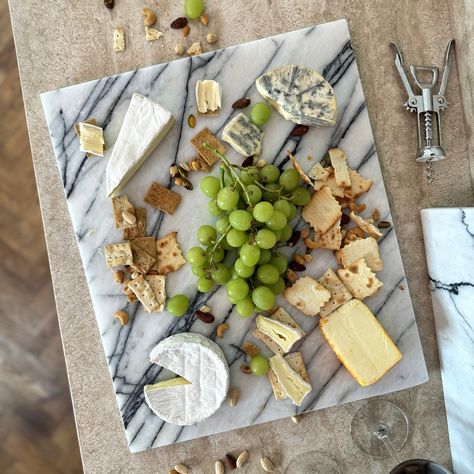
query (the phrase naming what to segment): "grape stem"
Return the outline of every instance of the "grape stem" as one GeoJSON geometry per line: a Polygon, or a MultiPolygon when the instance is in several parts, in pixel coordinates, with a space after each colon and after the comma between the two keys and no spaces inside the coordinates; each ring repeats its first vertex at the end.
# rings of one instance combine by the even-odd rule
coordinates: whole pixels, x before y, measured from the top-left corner
{"type": "Polygon", "coordinates": [[[254,207],[253,206],[245,184],[241,180],[239,174],[235,170],[232,165],[226,157],[215,149],[206,143],[203,143],[204,148],[208,149],[218,157],[222,161],[225,166],[227,171],[231,174],[240,186],[244,194],[245,199],[247,203],[250,207],[254,207]]]}
{"type": "Polygon", "coordinates": [[[291,198],[288,197],[274,190],[272,190],[266,187],[259,182],[257,180],[253,179],[254,184],[256,185],[263,190],[275,195],[281,199],[288,200],[286,201],[291,201],[291,198]]]}
{"type": "Polygon", "coordinates": [[[210,254],[209,267],[212,267],[214,261],[213,261],[215,253],[217,249],[220,244],[224,239],[233,225],[229,224],[222,235],[219,238],[214,244],[211,250],[210,254]]]}

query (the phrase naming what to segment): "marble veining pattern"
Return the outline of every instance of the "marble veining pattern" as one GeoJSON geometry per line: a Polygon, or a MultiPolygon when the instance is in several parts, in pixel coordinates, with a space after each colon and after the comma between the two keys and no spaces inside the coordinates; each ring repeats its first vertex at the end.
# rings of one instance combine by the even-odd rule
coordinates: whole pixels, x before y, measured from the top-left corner
{"type": "Polygon", "coordinates": [[[441,367],[441,371],[453,465],[456,474],[471,474],[474,463],[474,356],[474,273],[471,266],[474,261],[474,208],[458,209],[449,208],[443,209],[434,208],[421,211],[428,267],[431,285],[433,306],[441,367]]]}
{"type": "MultiPolygon", "coordinates": [[[[298,410],[288,401],[275,402],[267,378],[254,378],[251,385],[239,368],[245,357],[239,348],[244,340],[253,340],[251,321],[240,318],[232,309],[221,289],[205,296],[195,292],[195,278],[187,266],[168,276],[167,287],[169,293],[185,292],[191,299],[191,308],[187,315],[179,320],[166,313],[149,315],[137,304],[126,304],[120,287],[113,282],[110,271],[106,268],[101,248],[107,243],[122,241],[122,232],[114,229],[110,201],[106,198],[105,169],[110,148],[103,158],[88,159],[80,152],[74,129],[75,122],[93,117],[104,127],[106,143],[112,148],[132,94],[138,92],[157,100],[175,115],[177,122],[157,149],[123,190],[136,206],[144,205],[143,199],[152,179],[171,187],[168,169],[173,162],[186,161],[194,155],[189,140],[200,128],[207,126],[219,135],[233,112],[230,106],[236,99],[247,95],[253,100],[260,100],[254,84],[255,79],[269,68],[291,63],[308,65],[321,72],[335,89],[338,105],[338,123],[333,127],[313,129],[303,137],[295,138],[290,136],[293,125],[274,112],[265,129],[262,157],[282,167],[288,166],[287,149],[297,154],[304,168],[308,169],[325,155],[330,147],[340,145],[346,150],[350,166],[376,181],[365,199],[368,210],[378,207],[383,220],[392,220],[383,183],[354,54],[346,21],[340,20],[230,48],[122,74],[42,94],[43,106],[81,255],[102,340],[130,448],[134,452],[289,416],[295,413],[318,409],[411,387],[427,381],[427,372],[394,229],[388,229],[380,240],[381,254],[386,266],[378,275],[385,286],[367,302],[403,353],[403,360],[377,384],[364,388],[360,387],[341,365],[318,331],[316,319],[306,317],[279,300],[309,334],[300,346],[314,390],[298,410]],[[235,409],[224,404],[214,416],[196,426],[180,427],[165,423],[153,414],[144,401],[143,386],[167,376],[160,368],[150,364],[148,357],[152,348],[165,337],[182,331],[196,331],[215,340],[215,328],[193,318],[193,311],[205,303],[210,305],[218,323],[226,321],[232,326],[224,339],[217,341],[225,353],[231,372],[231,385],[241,388],[241,400],[235,409]],[[195,131],[186,125],[188,115],[195,112],[194,86],[198,79],[217,79],[223,86],[223,109],[217,118],[199,118],[195,131]],[[129,312],[132,321],[122,328],[112,316],[115,311],[124,308],[129,312]],[[316,160],[306,160],[309,154],[316,160]]],[[[206,212],[207,200],[198,190],[200,174],[191,177],[196,189],[192,192],[176,189],[184,198],[174,217],[168,216],[147,206],[147,235],[162,236],[176,230],[184,251],[195,244],[194,231],[202,223],[214,221],[206,212]]],[[[317,278],[330,266],[336,267],[331,252],[321,250],[306,271],[317,278]]],[[[238,155],[229,150],[228,157],[236,160],[238,155]]]]}

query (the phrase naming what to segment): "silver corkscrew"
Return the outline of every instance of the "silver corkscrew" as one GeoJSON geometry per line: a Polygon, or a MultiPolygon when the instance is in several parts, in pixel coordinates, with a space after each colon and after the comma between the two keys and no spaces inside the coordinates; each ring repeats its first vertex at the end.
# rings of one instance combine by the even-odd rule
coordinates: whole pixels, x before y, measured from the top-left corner
{"type": "Polygon", "coordinates": [[[447,158],[442,145],[441,119],[440,112],[446,108],[448,104],[445,95],[446,87],[453,58],[454,40],[450,40],[446,48],[444,70],[438,94],[433,94],[432,90],[438,81],[439,69],[435,66],[426,66],[410,65],[409,69],[414,82],[421,91],[421,95],[415,95],[405,72],[404,67],[403,57],[397,44],[389,43],[395,50],[395,64],[408,97],[404,105],[411,112],[417,112],[417,130],[419,150],[416,161],[426,163],[428,185],[435,180],[432,163],[447,158]],[[421,73],[431,73],[431,79],[425,81],[421,78],[421,73]],[[433,114],[435,119],[433,124],[433,114]]]}

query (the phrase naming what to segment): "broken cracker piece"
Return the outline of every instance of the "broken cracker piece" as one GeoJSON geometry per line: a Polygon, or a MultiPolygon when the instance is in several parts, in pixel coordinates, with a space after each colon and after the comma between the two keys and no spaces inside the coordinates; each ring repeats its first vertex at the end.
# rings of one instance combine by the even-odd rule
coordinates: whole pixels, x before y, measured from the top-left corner
{"type": "Polygon", "coordinates": [[[120,195],[112,198],[112,204],[114,216],[115,228],[118,229],[124,229],[134,227],[136,223],[136,212],[134,206],[130,202],[127,195],[120,195]],[[128,213],[135,218],[135,224],[130,222],[134,219],[129,218],[127,219],[127,214],[124,215],[124,213],[128,213]]]}
{"type": "Polygon", "coordinates": [[[347,190],[345,192],[346,197],[353,199],[357,198],[368,191],[371,187],[373,183],[373,180],[366,178],[362,177],[357,171],[350,169],[349,174],[351,181],[351,187],[347,190]]]}
{"type": "Polygon", "coordinates": [[[156,261],[152,268],[153,270],[157,270],[160,275],[164,275],[177,270],[186,263],[186,261],[182,254],[181,248],[177,240],[177,232],[173,232],[160,239],[156,240],[156,261]]]}
{"type": "Polygon", "coordinates": [[[383,263],[380,257],[378,244],[373,237],[366,237],[368,238],[356,240],[343,247],[341,250],[335,252],[337,258],[339,258],[342,266],[347,267],[361,258],[364,258],[369,267],[375,272],[381,271],[383,268],[383,263]]]}
{"type": "Polygon", "coordinates": [[[340,269],[338,270],[338,274],[343,283],[347,287],[354,297],[361,300],[375,293],[383,284],[376,277],[367,264],[363,257],[346,268],[340,269]]]}
{"type": "Polygon", "coordinates": [[[328,316],[332,312],[351,299],[352,299],[352,295],[334,271],[330,267],[323,276],[317,281],[331,292],[331,298],[321,309],[319,315],[323,318],[328,316]]]}
{"type": "Polygon", "coordinates": [[[182,199],[179,194],[159,184],[160,183],[153,182],[148,191],[144,199],[147,203],[171,215],[175,212],[182,199]]]}
{"type": "Polygon", "coordinates": [[[212,166],[218,159],[211,150],[204,147],[204,143],[205,143],[215,149],[222,154],[225,152],[225,148],[221,141],[207,128],[205,128],[202,130],[191,139],[191,143],[197,152],[200,158],[203,159],[208,166],[212,166]]]}
{"type": "Polygon", "coordinates": [[[124,265],[131,265],[133,262],[133,256],[131,247],[130,243],[125,243],[111,244],[104,246],[104,252],[106,260],[107,267],[114,267],[124,265]]]}
{"type": "Polygon", "coordinates": [[[156,300],[154,292],[150,285],[145,279],[143,275],[139,275],[138,277],[128,282],[128,287],[143,305],[148,313],[157,312],[163,311],[161,310],[162,305],[156,300]]]}
{"type": "Polygon", "coordinates": [[[190,56],[195,56],[201,54],[202,54],[203,50],[200,42],[196,42],[191,45],[191,47],[187,50],[187,54],[190,56]]]}
{"type": "Polygon", "coordinates": [[[145,280],[150,286],[153,292],[155,298],[159,306],[152,312],[163,312],[166,300],[166,294],[165,285],[166,277],[163,275],[146,275],[145,280]]]}
{"type": "Polygon", "coordinates": [[[119,27],[115,27],[113,31],[113,48],[115,52],[123,52],[125,48],[125,36],[123,28],[119,27]]]}
{"type": "MultiPolygon", "coordinates": [[[[129,242],[131,247],[133,256],[133,261],[131,265],[132,269],[140,273],[146,274],[149,271],[156,260],[153,256],[149,254],[133,242],[129,242]]],[[[146,238],[141,239],[147,239],[146,238]]]]}
{"type": "Polygon", "coordinates": [[[316,234],[314,240],[307,238],[304,240],[305,244],[308,248],[313,249],[319,248],[322,249],[339,250],[341,246],[342,236],[340,221],[339,220],[336,224],[323,234],[316,234]]]}
{"type": "Polygon", "coordinates": [[[164,35],[163,33],[156,29],[148,27],[145,27],[145,37],[147,41],[155,41],[163,37],[164,35]]]}
{"type": "Polygon", "coordinates": [[[146,225],[146,208],[135,208],[136,221],[134,226],[124,229],[124,240],[132,240],[141,237],[145,237],[146,225]]]}
{"type": "Polygon", "coordinates": [[[313,227],[316,232],[323,234],[336,224],[341,217],[342,213],[340,205],[331,193],[330,189],[326,186],[325,186],[313,194],[309,203],[305,205],[302,211],[303,218],[313,227]]]}
{"type": "Polygon", "coordinates": [[[306,174],[297,161],[294,155],[288,150],[287,151],[288,157],[289,157],[294,168],[298,173],[305,183],[311,185],[313,184],[311,180],[307,174],[306,176],[306,174]]]}
{"type": "Polygon", "coordinates": [[[329,149],[329,156],[331,164],[334,169],[334,175],[337,185],[343,187],[343,188],[351,186],[351,181],[348,167],[346,157],[344,151],[340,148],[329,149]]]}
{"type": "Polygon", "coordinates": [[[383,236],[383,233],[378,230],[374,225],[352,211],[349,216],[354,223],[361,229],[370,236],[377,239],[383,236]]]}
{"type": "Polygon", "coordinates": [[[156,258],[156,248],[155,241],[156,243],[156,238],[152,236],[147,237],[143,236],[145,237],[137,237],[130,242],[137,246],[148,254],[154,258],[156,258]]]}
{"type": "Polygon", "coordinates": [[[329,176],[329,172],[320,164],[322,163],[316,163],[309,172],[308,175],[312,180],[320,182],[324,182],[328,177],[329,176]]]}
{"type": "Polygon", "coordinates": [[[323,305],[331,299],[331,293],[325,287],[309,276],[300,277],[291,287],[285,289],[283,294],[287,301],[308,316],[316,316],[323,305]]]}

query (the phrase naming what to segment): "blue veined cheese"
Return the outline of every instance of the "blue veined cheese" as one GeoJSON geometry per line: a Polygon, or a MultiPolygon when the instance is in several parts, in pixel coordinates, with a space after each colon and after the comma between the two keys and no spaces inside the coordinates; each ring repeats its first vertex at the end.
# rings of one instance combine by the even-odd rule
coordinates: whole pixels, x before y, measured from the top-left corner
{"type": "Polygon", "coordinates": [[[287,65],[273,69],[260,76],[256,81],[256,87],[260,94],[285,118],[295,123],[310,126],[330,126],[335,124],[337,119],[337,109],[335,93],[331,85],[319,73],[308,67],[300,65],[287,65]]]}
{"type": "Polygon", "coordinates": [[[261,131],[259,127],[252,123],[244,113],[240,113],[228,122],[222,132],[222,139],[233,147],[235,151],[244,156],[258,156],[261,152],[261,144],[263,137],[263,131],[261,131]]]}

